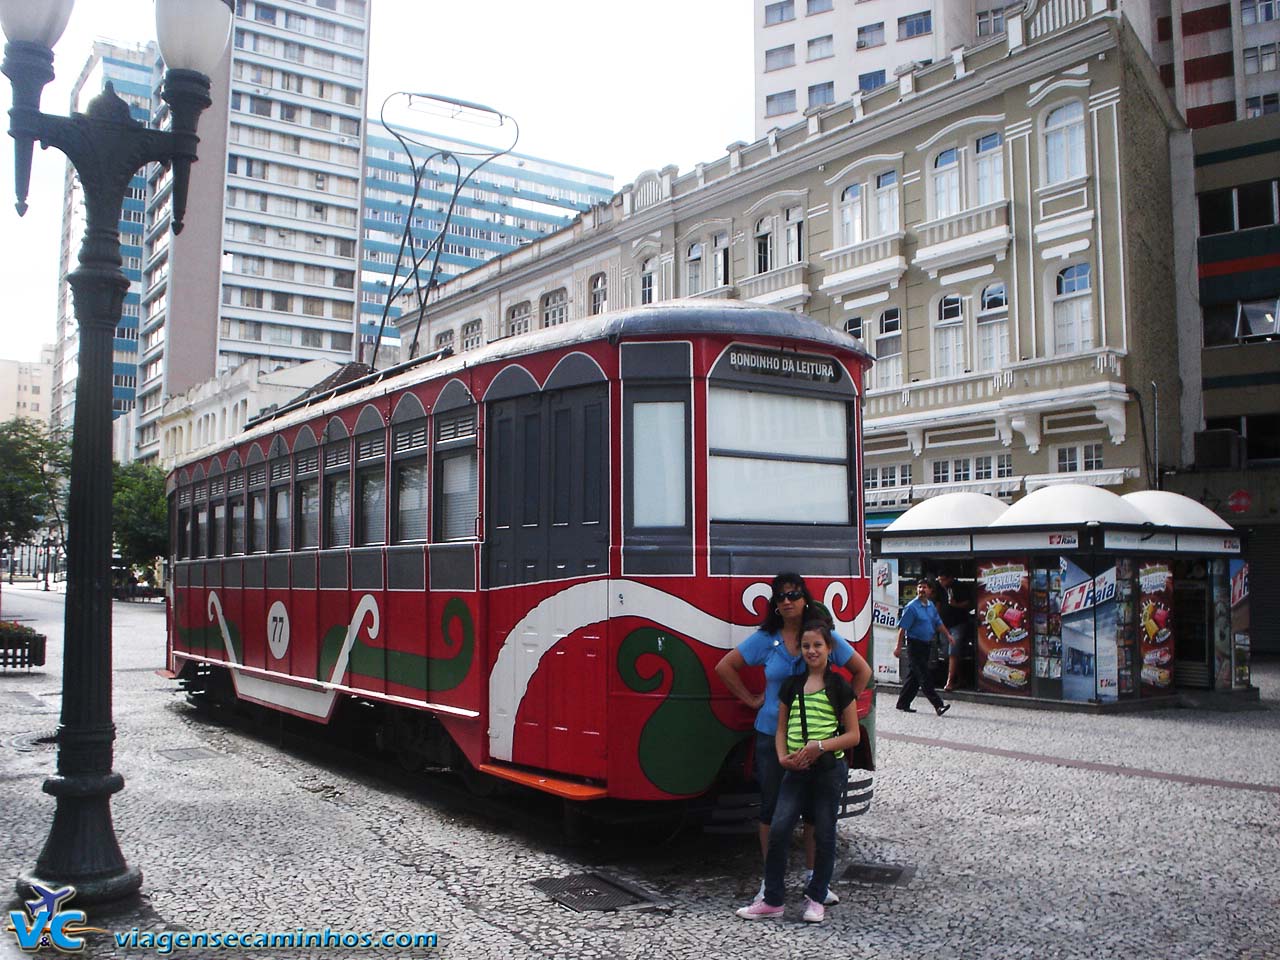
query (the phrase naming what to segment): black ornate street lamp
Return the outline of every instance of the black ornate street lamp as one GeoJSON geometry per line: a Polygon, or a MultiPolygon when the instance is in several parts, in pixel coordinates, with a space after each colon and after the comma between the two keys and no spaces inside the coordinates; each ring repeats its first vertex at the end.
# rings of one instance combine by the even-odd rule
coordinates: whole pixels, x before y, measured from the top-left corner
{"type": "Polygon", "coordinates": [[[42,542],[43,548],[43,591],[49,592],[49,570],[52,554],[51,549],[53,541],[49,538],[45,537],[42,542]]]}
{"type": "Polygon", "coordinates": [[[126,863],[114,834],[109,797],[123,787],[123,778],[113,770],[111,643],[112,566],[111,493],[112,345],[129,282],[122,272],[118,223],[128,183],[138,169],[151,162],[173,165],[172,221],[175,234],[181,231],[191,164],[196,160],[198,117],[210,104],[210,76],[224,53],[232,19],[231,0],[156,0],[158,41],[167,69],[161,96],[170,105],[171,131],[152,130],[130,118],[128,105],[108,85],[83,114],[61,117],[40,112],[41,89],[54,77],[52,48],[66,27],[74,0],[0,0],[0,23],[7,38],[1,70],[11,81],[10,135],[15,139],[15,173],[18,213],[25,214],[34,142],[60,149],[75,167],[84,191],[87,224],[77,269],[69,275],[80,332],[69,495],[62,710],[58,732],[57,772],[42,787],[58,801],[51,830],[33,871],[19,877],[18,890],[25,892],[34,881],[49,887],[75,886],[78,904],[115,899],[135,893],[141,885],[141,872],[126,863]]]}

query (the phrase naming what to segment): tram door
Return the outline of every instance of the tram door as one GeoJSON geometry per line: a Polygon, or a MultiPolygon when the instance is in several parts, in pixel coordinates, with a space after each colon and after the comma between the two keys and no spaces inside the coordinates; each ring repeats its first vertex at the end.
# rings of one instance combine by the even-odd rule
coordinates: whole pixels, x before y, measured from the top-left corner
{"type": "Polygon", "coordinates": [[[487,439],[485,569],[493,628],[503,635],[523,619],[531,607],[542,603],[529,636],[514,638],[522,657],[539,658],[516,718],[515,761],[583,776],[605,776],[604,728],[606,708],[606,593],[577,583],[558,584],[607,574],[608,542],[607,384],[598,383],[506,399],[490,405],[487,439]],[[529,591],[508,589],[529,584],[529,591]]]}

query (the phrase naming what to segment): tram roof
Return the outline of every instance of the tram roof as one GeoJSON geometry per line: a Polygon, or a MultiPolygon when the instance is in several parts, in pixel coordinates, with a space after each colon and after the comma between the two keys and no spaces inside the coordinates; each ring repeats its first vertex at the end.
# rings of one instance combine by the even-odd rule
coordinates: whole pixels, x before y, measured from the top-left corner
{"type": "MultiPolygon", "coordinates": [[[[726,300],[684,299],[614,311],[490,342],[475,350],[433,358],[430,354],[290,403],[276,411],[250,421],[243,432],[229,439],[219,449],[262,438],[329,412],[381,397],[427,379],[442,378],[482,364],[604,340],[680,336],[743,336],[765,338],[779,337],[854,354],[869,365],[874,360],[865,348],[851,336],[798,313],[755,304],[726,300]]],[[[207,448],[175,464],[175,469],[204,460],[214,452],[207,448]]]]}

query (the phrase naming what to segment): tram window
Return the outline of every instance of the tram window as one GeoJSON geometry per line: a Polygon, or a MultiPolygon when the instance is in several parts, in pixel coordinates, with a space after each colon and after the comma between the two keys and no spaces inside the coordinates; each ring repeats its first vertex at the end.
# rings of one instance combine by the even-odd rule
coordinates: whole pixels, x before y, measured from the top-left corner
{"type": "Polygon", "coordinates": [[[204,505],[198,505],[193,511],[193,518],[191,552],[193,558],[204,556],[204,548],[207,543],[206,531],[207,525],[207,510],[204,505]]]}
{"type": "Polygon", "coordinates": [[[297,506],[297,545],[299,549],[319,547],[319,483],[317,479],[296,482],[297,506]]]}
{"type": "Polygon", "coordinates": [[[632,526],[638,528],[683,528],[686,524],[687,455],[686,444],[686,403],[681,401],[635,402],[632,413],[632,526]]]}
{"type": "Polygon", "coordinates": [[[848,407],[843,401],[714,387],[709,392],[708,421],[708,512],[711,521],[816,523],[845,525],[850,523],[848,407]]]}
{"type": "Polygon", "coordinates": [[[265,491],[254,491],[249,494],[248,509],[247,538],[248,536],[247,552],[251,553],[262,552],[267,549],[267,530],[266,497],[265,491]]]}
{"type": "Polygon", "coordinates": [[[178,520],[177,533],[178,537],[177,552],[179,558],[186,559],[191,558],[190,539],[190,516],[188,510],[183,509],[178,512],[178,520]]]}
{"type": "Polygon", "coordinates": [[[290,488],[286,486],[272,488],[271,496],[271,508],[272,520],[270,549],[276,552],[290,550],[291,511],[290,504],[290,488]]]}
{"type": "Polygon", "coordinates": [[[396,495],[396,542],[421,541],[426,540],[428,522],[427,506],[428,472],[426,458],[398,462],[395,473],[396,495]]]}
{"type": "Polygon", "coordinates": [[[213,505],[212,509],[211,530],[212,535],[210,543],[209,556],[214,557],[223,556],[226,552],[226,502],[220,502],[213,505]]]}
{"type": "Polygon", "coordinates": [[[349,474],[327,475],[325,480],[326,494],[326,508],[325,513],[326,547],[345,547],[350,545],[351,523],[351,482],[349,474]]]}
{"type": "Polygon", "coordinates": [[[228,501],[228,536],[229,554],[241,554],[245,552],[245,503],[241,497],[228,501]]]}
{"type": "Polygon", "coordinates": [[[438,455],[439,492],[437,514],[438,539],[445,541],[471,538],[475,536],[475,522],[478,500],[477,470],[475,449],[471,449],[438,455]]]}
{"type": "Polygon", "coordinates": [[[360,469],[357,473],[358,533],[357,544],[361,546],[386,543],[386,484],[383,464],[379,461],[376,465],[360,469]]]}

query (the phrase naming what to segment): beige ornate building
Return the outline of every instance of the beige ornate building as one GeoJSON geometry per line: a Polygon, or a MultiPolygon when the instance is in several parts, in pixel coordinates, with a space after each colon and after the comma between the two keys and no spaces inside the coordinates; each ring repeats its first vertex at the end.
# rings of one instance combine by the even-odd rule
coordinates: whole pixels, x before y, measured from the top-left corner
{"type": "Polygon", "coordinates": [[[52,392],[55,349],[52,344],[41,346],[41,357],[39,361],[24,361],[0,359],[0,422],[19,417],[37,420],[46,425],[50,424],[53,409],[52,392]]]}
{"type": "MultiPolygon", "coordinates": [[[[1087,482],[1123,491],[1153,484],[1156,435],[1162,460],[1186,462],[1199,415],[1199,331],[1192,282],[1175,283],[1174,229],[1193,230],[1190,204],[1174,207],[1175,190],[1191,191],[1190,139],[1135,31],[1107,0],[1040,0],[1009,10],[1004,33],[928,66],[908,68],[882,89],[808,111],[803,120],[682,174],[674,166],[647,172],[567,228],[461,276],[441,289],[428,305],[418,352],[449,346],[457,350],[610,309],[681,297],[736,298],[803,311],[862,340],[877,359],[865,400],[866,450],[864,481],[869,523],[883,522],[921,498],[959,489],[1011,496],[1062,481],[1087,482]]],[[[407,303],[400,327],[408,344],[418,316],[407,303]]]]}

